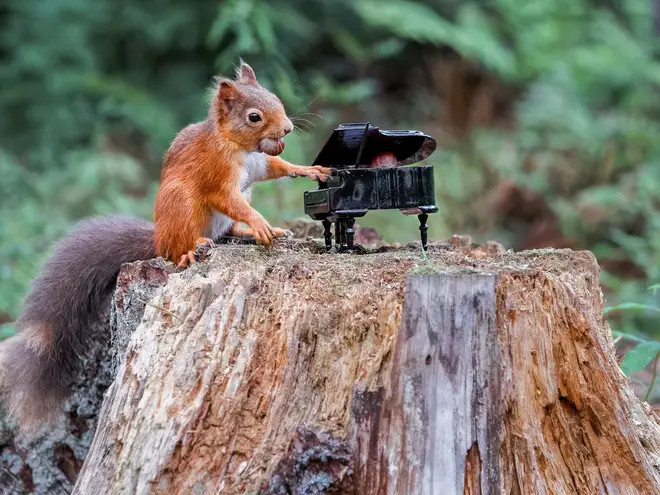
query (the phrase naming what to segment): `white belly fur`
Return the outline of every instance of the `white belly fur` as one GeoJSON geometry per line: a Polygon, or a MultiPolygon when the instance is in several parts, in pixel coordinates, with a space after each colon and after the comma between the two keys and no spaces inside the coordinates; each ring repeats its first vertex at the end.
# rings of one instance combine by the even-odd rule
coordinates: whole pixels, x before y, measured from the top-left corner
{"type": "MultiPolygon", "coordinates": [[[[244,153],[244,161],[241,173],[241,179],[240,188],[243,196],[249,203],[251,199],[251,185],[255,182],[265,179],[267,172],[267,160],[265,154],[256,152],[244,153]]],[[[217,211],[213,211],[211,221],[205,237],[213,239],[217,239],[222,236],[225,235],[234,222],[234,220],[217,211]]]]}

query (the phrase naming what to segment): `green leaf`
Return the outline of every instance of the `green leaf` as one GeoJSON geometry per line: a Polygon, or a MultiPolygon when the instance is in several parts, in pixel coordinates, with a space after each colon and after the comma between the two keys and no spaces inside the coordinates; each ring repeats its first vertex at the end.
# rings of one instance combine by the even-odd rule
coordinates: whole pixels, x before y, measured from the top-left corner
{"type": "Polygon", "coordinates": [[[454,33],[454,26],[446,20],[441,17],[430,7],[421,3],[403,0],[398,1],[366,0],[359,2],[355,2],[354,7],[367,23],[387,30],[401,37],[417,41],[438,44],[450,44],[454,33]]]}
{"type": "Polygon", "coordinates": [[[260,9],[254,11],[254,15],[253,22],[255,27],[255,31],[260,40],[265,51],[277,51],[277,42],[275,33],[273,28],[272,21],[276,14],[271,13],[270,7],[264,4],[260,9]]]}
{"type": "Polygon", "coordinates": [[[475,60],[506,78],[513,77],[516,72],[516,61],[514,55],[500,42],[498,34],[480,8],[473,4],[465,4],[459,10],[457,22],[458,26],[455,33],[456,37],[451,45],[465,56],[475,60]]]}
{"type": "Polygon", "coordinates": [[[660,351],[660,342],[656,341],[647,341],[639,344],[629,351],[626,354],[621,365],[622,371],[627,375],[633,372],[637,372],[643,370],[656,356],[660,351]]]}
{"type": "Polygon", "coordinates": [[[384,59],[395,56],[401,53],[404,47],[404,43],[400,40],[396,38],[389,38],[371,47],[372,56],[376,59],[384,59]]]}
{"type": "Polygon", "coordinates": [[[612,329],[611,331],[613,336],[618,337],[640,343],[648,342],[649,341],[645,339],[632,334],[612,329]]]}
{"type": "Polygon", "coordinates": [[[350,31],[342,29],[337,29],[331,35],[334,42],[337,46],[348,58],[357,62],[365,61],[367,51],[358,38],[351,33],[350,31]]]}
{"type": "Polygon", "coordinates": [[[604,308],[603,313],[606,314],[614,311],[625,310],[633,310],[648,311],[652,311],[660,313],[660,308],[655,307],[637,303],[628,302],[626,303],[621,303],[621,304],[604,308]]]}
{"type": "Polygon", "coordinates": [[[365,0],[353,3],[357,11],[368,24],[384,29],[402,38],[430,44],[450,46],[467,58],[473,59],[506,77],[514,76],[516,65],[515,57],[500,41],[496,32],[478,7],[471,4],[462,6],[459,12],[457,25],[452,23],[438,14],[435,10],[423,3],[403,0],[391,1],[376,0],[378,1],[365,0]]]}
{"type": "Polygon", "coordinates": [[[648,290],[653,292],[655,294],[658,289],[659,291],[660,287],[660,284],[654,284],[650,286],[649,285],[648,290]]]}

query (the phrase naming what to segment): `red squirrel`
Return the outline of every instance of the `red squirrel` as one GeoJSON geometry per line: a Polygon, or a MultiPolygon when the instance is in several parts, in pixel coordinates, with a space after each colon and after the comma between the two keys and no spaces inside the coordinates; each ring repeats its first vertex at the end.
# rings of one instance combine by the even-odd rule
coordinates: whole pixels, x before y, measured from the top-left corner
{"type": "Polygon", "coordinates": [[[107,309],[121,264],[160,256],[184,268],[195,261],[194,252],[198,243],[210,244],[221,235],[252,236],[259,244],[270,246],[274,238],[284,235],[286,231],[271,226],[250,204],[251,186],[254,182],[280,178],[301,176],[325,181],[333,171],[327,167],[294,165],[278,157],[285,147],[283,138],[294,128],[277,96],[260,85],[251,67],[242,61],[234,79],[217,77],[206,120],[186,126],[178,133],[165,155],[160,184],[154,207],[154,224],[136,218],[117,216],[85,219],[54,247],[54,251],[44,265],[25,300],[23,313],[16,322],[18,334],[7,342],[0,363],[0,379],[4,403],[11,417],[17,421],[21,430],[28,433],[41,424],[53,420],[70,394],[72,381],[81,368],[92,327],[98,324],[107,309]]]}

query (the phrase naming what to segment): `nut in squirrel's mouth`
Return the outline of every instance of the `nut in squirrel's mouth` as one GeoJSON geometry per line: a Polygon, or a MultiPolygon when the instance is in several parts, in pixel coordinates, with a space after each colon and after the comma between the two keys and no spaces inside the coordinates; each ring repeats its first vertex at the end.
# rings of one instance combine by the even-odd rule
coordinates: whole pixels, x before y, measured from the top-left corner
{"type": "Polygon", "coordinates": [[[285,143],[283,138],[262,138],[258,143],[257,147],[257,151],[273,156],[276,156],[282,153],[285,147],[285,143]]]}

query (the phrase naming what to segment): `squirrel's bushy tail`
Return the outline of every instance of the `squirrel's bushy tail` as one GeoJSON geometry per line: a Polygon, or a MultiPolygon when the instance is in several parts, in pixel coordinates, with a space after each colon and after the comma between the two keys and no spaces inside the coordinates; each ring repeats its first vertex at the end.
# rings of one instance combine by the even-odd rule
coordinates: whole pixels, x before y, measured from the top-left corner
{"type": "Polygon", "coordinates": [[[17,322],[18,333],[2,346],[0,361],[1,385],[4,402],[10,414],[26,432],[53,418],[71,392],[72,381],[78,373],[92,334],[90,329],[100,321],[113,290],[120,267],[123,263],[155,258],[153,223],[130,217],[112,216],[85,219],[69,235],[56,244],[53,254],[45,263],[39,276],[33,281],[31,289],[24,303],[24,311],[17,322]]]}

